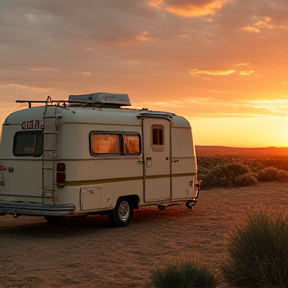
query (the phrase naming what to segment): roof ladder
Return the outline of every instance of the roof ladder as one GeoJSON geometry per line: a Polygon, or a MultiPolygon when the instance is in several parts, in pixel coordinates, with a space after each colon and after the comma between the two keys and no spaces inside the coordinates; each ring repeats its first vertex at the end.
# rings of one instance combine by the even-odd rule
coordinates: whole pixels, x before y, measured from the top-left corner
{"type": "Polygon", "coordinates": [[[58,124],[61,117],[57,116],[57,106],[51,102],[51,97],[48,95],[45,108],[43,115],[43,143],[42,166],[42,200],[44,205],[51,205],[55,204],[55,197],[56,177],[55,173],[56,167],[55,161],[57,157],[57,140],[58,124]]]}

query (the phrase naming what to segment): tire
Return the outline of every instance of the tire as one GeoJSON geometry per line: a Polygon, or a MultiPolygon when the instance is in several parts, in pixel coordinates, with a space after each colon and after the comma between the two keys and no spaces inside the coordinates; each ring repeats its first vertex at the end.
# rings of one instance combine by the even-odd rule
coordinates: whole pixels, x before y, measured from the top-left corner
{"type": "Polygon", "coordinates": [[[61,216],[44,216],[45,220],[50,223],[55,223],[59,222],[64,218],[61,216]]]}
{"type": "Polygon", "coordinates": [[[115,227],[124,227],[128,226],[131,222],[133,217],[133,206],[129,198],[119,198],[115,207],[113,210],[109,211],[108,216],[110,224],[115,227]]]}

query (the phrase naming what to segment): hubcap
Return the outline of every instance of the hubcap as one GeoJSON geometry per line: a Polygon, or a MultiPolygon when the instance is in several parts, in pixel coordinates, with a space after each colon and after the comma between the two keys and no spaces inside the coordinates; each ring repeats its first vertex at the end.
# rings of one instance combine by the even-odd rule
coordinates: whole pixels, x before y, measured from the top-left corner
{"type": "Polygon", "coordinates": [[[118,210],[118,214],[121,221],[126,222],[130,215],[130,208],[128,202],[124,201],[120,203],[118,210]]]}

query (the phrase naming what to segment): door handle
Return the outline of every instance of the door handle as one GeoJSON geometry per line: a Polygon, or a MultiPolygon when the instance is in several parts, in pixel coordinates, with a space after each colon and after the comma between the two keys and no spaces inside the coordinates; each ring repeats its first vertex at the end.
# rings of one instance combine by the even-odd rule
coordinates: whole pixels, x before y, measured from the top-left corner
{"type": "Polygon", "coordinates": [[[152,158],[150,157],[146,157],[146,165],[147,167],[151,167],[152,165],[152,158]]]}
{"type": "Polygon", "coordinates": [[[179,162],[179,159],[177,159],[173,158],[172,161],[174,163],[179,162]]]}

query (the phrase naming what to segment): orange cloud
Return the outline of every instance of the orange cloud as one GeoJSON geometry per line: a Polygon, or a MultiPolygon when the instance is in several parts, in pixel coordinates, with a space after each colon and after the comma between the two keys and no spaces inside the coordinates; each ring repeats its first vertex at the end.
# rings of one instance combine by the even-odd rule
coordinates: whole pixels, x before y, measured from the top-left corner
{"type": "Polygon", "coordinates": [[[275,27],[275,26],[270,24],[271,20],[271,18],[269,17],[265,17],[264,20],[260,20],[256,22],[251,26],[245,26],[239,29],[242,30],[243,30],[247,32],[258,33],[259,33],[263,30],[268,29],[274,29],[275,27]]]}
{"type": "Polygon", "coordinates": [[[256,71],[252,70],[248,70],[250,71],[243,70],[245,71],[241,71],[240,70],[239,75],[243,76],[247,76],[251,75],[256,71]]]}
{"type": "Polygon", "coordinates": [[[41,71],[45,72],[50,71],[59,71],[59,70],[58,68],[54,68],[45,66],[43,67],[36,68],[32,67],[28,70],[33,71],[41,71]]]}
{"type": "Polygon", "coordinates": [[[250,69],[248,70],[250,63],[242,63],[234,65],[237,68],[233,69],[225,70],[202,70],[194,69],[189,72],[191,76],[200,76],[204,75],[209,76],[225,76],[234,74],[236,75],[245,76],[249,76],[255,73],[255,71],[250,69]]]}
{"type": "Polygon", "coordinates": [[[142,31],[142,33],[139,33],[141,34],[135,36],[136,39],[141,42],[147,42],[151,41],[151,37],[147,36],[149,35],[148,31],[142,31]]]}
{"type": "Polygon", "coordinates": [[[189,73],[194,76],[203,75],[221,76],[225,75],[229,75],[235,73],[235,70],[231,69],[232,70],[227,70],[219,71],[221,70],[213,71],[209,71],[194,69],[189,72],[189,73]]]}
{"type": "Polygon", "coordinates": [[[229,2],[231,1],[229,0],[204,1],[207,3],[205,3],[191,4],[191,1],[178,1],[150,0],[148,4],[148,5],[157,9],[165,10],[166,11],[180,16],[187,17],[196,17],[216,14],[218,10],[220,10],[223,6],[229,2]]]}
{"type": "Polygon", "coordinates": [[[288,106],[288,98],[284,99],[280,98],[282,99],[263,100],[250,100],[246,101],[248,107],[252,107],[256,109],[264,109],[271,112],[271,114],[277,115],[279,116],[283,116],[287,115],[287,111],[286,107],[288,106]]]}
{"type": "Polygon", "coordinates": [[[149,102],[147,101],[139,103],[133,103],[133,107],[149,107],[150,109],[161,110],[171,111],[182,115],[188,117],[191,115],[191,110],[193,110],[193,117],[206,117],[210,118],[227,117],[272,117],[270,116],[284,117],[287,115],[286,110],[288,103],[288,97],[277,98],[270,100],[233,100],[208,97],[197,97],[193,98],[183,98],[183,100],[157,101],[153,101],[149,102]]]}
{"type": "Polygon", "coordinates": [[[17,88],[27,90],[33,90],[47,92],[51,91],[53,89],[45,88],[35,87],[23,85],[17,84],[9,84],[5,86],[12,88],[17,88]]]}
{"type": "Polygon", "coordinates": [[[150,7],[155,7],[153,8],[161,9],[161,7],[163,4],[163,0],[150,0],[148,4],[150,7]]]}
{"type": "Polygon", "coordinates": [[[240,30],[243,30],[247,32],[257,33],[261,32],[260,31],[258,28],[249,26],[245,26],[245,27],[240,28],[240,30]]]}

